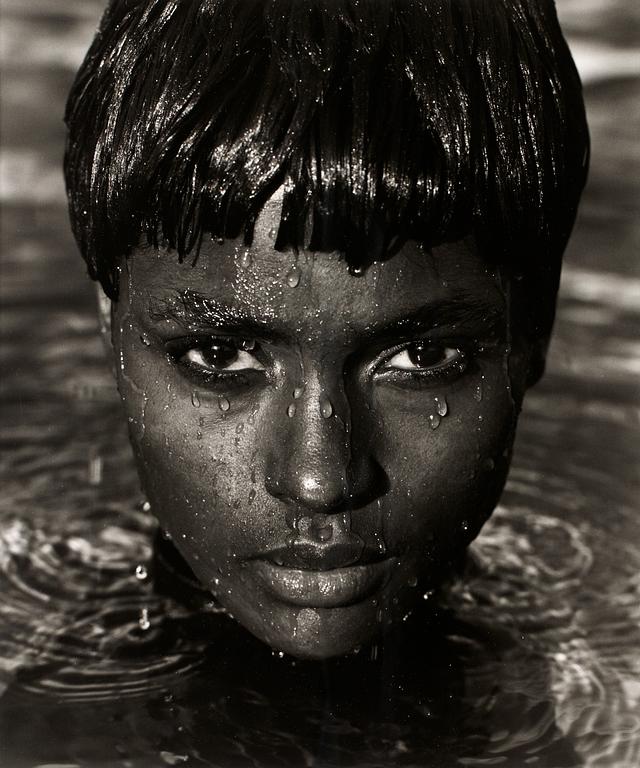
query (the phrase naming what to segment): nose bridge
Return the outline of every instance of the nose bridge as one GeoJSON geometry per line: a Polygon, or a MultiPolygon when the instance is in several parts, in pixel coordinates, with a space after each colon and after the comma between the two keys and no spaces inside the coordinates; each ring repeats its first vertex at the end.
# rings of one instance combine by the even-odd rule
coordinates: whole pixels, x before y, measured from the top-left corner
{"type": "Polygon", "coordinates": [[[268,464],[266,481],[267,489],[272,495],[291,500],[312,511],[325,512],[340,511],[350,498],[349,466],[351,461],[350,410],[340,362],[323,360],[321,364],[305,361],[303,385],[292,389],[286,405],[279,410],[285,415],[278,425],[276,438],[268,464]]]}

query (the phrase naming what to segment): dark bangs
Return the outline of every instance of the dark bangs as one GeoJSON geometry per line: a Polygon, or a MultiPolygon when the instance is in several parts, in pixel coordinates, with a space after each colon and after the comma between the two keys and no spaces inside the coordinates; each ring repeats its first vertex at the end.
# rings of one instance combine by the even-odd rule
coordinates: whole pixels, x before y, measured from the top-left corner
{"type": "Polygon", "coordinates": [[[69,134],[65,168],[74,231],[92,277],[99,279],[110,297],[117,296],[117,262],[144,238],[177,250],[179,257],[196,256],[203,236],[252,238],[254,220],[273,191],[284,184],[283,212],[275,247],[342,251],[354,270],[386,257],[409,238],[429,246],[474,234],[486,259],[510,264],[522,273],[537,271],[556,281],[560,257],[570,231],[586,175],[588,139],[579,80],[549,0],[178,0],[113,0],[74,85],[66,112],[69,134]]]}

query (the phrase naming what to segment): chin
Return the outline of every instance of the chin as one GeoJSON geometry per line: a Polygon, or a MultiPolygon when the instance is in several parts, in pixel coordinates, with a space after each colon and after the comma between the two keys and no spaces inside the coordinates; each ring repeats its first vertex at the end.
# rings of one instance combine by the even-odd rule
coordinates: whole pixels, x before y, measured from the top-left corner
{"type": "Polygon", "coordinates": [[[357,605],[337,608],[304,608],[284,606],[270,612],[270,620],[267,624],[262,617],[254,616],[247,621],[240,620],[250,632],[277,651],[299,659],[321,660],[348,655],[376,638],[382,626],[376,619],[377,610],[374,601],[368,601],[357,605]]]}

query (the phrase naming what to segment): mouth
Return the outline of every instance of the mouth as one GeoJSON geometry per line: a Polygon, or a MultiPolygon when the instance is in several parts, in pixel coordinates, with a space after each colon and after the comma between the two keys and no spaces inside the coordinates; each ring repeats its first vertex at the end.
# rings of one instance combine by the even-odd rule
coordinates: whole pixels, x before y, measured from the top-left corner
{"type": "Polygon", "coordinates": [[[289,547],[271,551],[247,562],[246,565],[254,571],[267,590],[279,599],[294,606],[328,608],[352,605],[362,601],[381,589],[390,577],[394,559],[389,557],[382,559],[379,553],[359,547],[357,553],[349,545],[334,545],[326,547],[289,547]]]}

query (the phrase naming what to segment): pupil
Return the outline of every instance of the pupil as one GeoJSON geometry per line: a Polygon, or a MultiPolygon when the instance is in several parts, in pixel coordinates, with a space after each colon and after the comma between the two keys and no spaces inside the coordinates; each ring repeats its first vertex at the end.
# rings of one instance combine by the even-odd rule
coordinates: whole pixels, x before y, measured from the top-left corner
{"type": "Polygon", "coordinates": [[[233,346],[222,344],[213,344],[207,348],[202,350],[202,356],[207,363],[213,367],[217,367],[222,368],[228,366],[236,360],[238,355],[238,350],[233,346]]]}
{"type": "Polygon", "coordinates": [[[408,348],[408,354],[412,364],[418,367],[425,368],[436,365],[443,361],[443,350],[437,347],[422,345],[424,344],[417,344],[408,348]]]}

